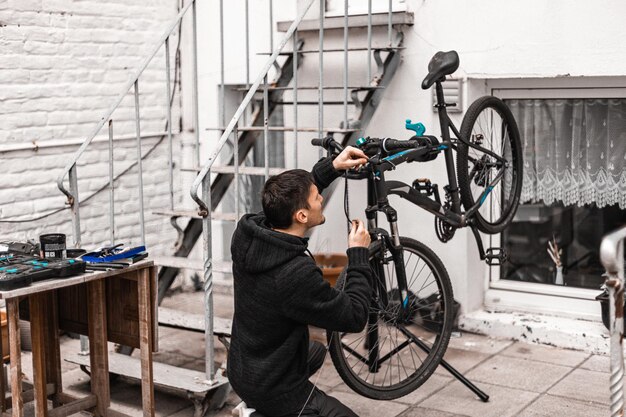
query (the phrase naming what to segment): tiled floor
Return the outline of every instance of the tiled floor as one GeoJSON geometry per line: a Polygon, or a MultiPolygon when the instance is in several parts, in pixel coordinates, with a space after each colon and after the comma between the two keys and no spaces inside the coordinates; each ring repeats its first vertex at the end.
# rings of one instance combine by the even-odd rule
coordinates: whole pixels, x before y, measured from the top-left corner
{"type": "MultiPolygon", "coordinates": [[[[489,402],[483,403],[476,396],[441,367],[420,388],[406,396],[392,401],[376,401],[359,396],[343,383],[328,356],[317,380],[319,387],[352,408],[360,417],[513,417],[531,417],[564,415],[586,417],[605,416],[609,414],[609,358],[580,352],[495,339],[471,334],[464,334],[451,340],[445,359],[490,396],[489,402]]],[[[204,339],[202,334],[160,328],[159,340],[160,350],[153,358],[157,361],[203,371],[204,339]]],[[[112,402],[115,409],[131,415],[141,416],[141,393],[139,385],[123,379],[117,379],[112,384],[112,402]]],[[[193,417],[194,408],[189,399],[157,392],[157,416],[193,417]]],[[[65,390],[71,393],[89,393],[89,377],[74,365],[63,363],[65,390]]],[[[191,312],[202,312],[202,293],[178,293],[166,299],[165,305],[191,312]]],[[[217,315],[227,316],[233,313],[231,296],[215,296],[217,315]]],[[[206,414],[215,417],[230,417],[230,411],[240,400],[232,392],[224,409],[206,414]]],[[[78,351],[78,341],[63,336],[63,351],[78,351]]],[[[223,361],[226,353],[224,348],[216,341],[217,350],[216,361],[223,361]]],[[[324,341],[324,332],[312,329],[312,338],[324,341]]],[[[24,359],[25,373],[30,375],[29,360],[24,359]]],[[[311,380],[316,381],[317,374],[311,380]]]]}

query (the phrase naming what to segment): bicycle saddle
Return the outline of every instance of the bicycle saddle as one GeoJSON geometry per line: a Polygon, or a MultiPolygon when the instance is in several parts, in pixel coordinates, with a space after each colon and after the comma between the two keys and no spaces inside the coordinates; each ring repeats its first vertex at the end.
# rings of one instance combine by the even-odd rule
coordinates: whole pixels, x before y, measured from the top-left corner
{"type": "Polygon", "coordinates": [[[422,82],[422,89],[429,89],[436,81],[443,81],[446,75],[452,74],[458,69],[460,61],[456,51],[443,52],[439,50],[433,57],[429,63],[428,68],[429,72],[422,82]]]}

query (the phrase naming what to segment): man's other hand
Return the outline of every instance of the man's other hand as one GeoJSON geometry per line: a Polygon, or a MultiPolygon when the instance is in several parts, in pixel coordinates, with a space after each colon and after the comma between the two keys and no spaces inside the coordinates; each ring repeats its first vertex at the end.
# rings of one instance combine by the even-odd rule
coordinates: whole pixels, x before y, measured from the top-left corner
{"type": "Polygon", "coordinates": [[[364,224],[361,220],[357,219],[352,221],[352,227],[348,239],[348,248],[357,247],[368,247],[371,241],[370,235],[364,224]]]}
{"type": "Polygon", "coordinates": [[[347,146],[333,161],[333,167],[339,171],[357,167],[358,166],[367,163],[368,158],[363,152],[363,151],[357,148],[351,146],[347,146]]]}

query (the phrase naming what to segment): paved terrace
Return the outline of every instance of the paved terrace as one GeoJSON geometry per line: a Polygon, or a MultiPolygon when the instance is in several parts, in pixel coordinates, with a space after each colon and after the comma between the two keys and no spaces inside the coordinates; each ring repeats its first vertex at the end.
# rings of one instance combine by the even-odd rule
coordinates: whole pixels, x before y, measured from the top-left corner
{"type": "MultiPolygon", "coordinates": [[[[496,339],[464,332],[461,336],[452,338],[445,358],[491,397],[488,403],[481,402],[466,388],[440,367],[424,385],[411,394],[393,401],[374,401],[356,395],[341,381],[328,356],[317,384],[324,390],[354,409],[360,417],[510,417],[529,417],[567,415],[571,417],[609,416],[609,357],[582,352],[496,339]]],[[[160,327],[160,351],[154,355],[154,360],[201,371],[204,369],[204,338],[201,334],[160,327]]],[[[112,382],[111,392],[113,408],[130,415],[141,416],[141,393],[139,385],[127,380],[119,378],[112,382]]],[[[193,417],[193,405],[189,400],[156,391],[157,416],[193,417]]],[[[76,366],[63,361],[64,388],[69,393],[84,394],[89,392],[89,377],[76,366]]],[[[165,306],[191,312],[201,313],[202,293],[179,292],[164,300],[165,306]]],[[[232,300],[230,296],[215,295],[216,312],[225,317],[232,313],[232,300]]],[[[239,398],[232,392],[225,408],[206,415],[218,417],[231,416],[230,410],[239,402],[239,398]]],[[[62,336],[62,352],[78,352],[79,341],[62,336]]],[[[32,378],[29,354],[25,353],[24,370],[28,379],[32,378]]],[[[217,340],[215,345],[220,348],[215,360],[222,361],[225,357],[225,350],[217,340]]],[[[324,340],[324,332],[312,330],[312,338],[324,340]]]]}

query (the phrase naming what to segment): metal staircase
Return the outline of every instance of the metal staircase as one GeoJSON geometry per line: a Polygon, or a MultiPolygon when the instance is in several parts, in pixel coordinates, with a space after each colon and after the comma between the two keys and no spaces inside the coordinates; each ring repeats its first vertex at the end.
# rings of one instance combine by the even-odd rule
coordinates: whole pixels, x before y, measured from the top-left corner
{"type": "MultiPolygon", "coordinates": [[[[77,163],[91,142],[108,123],[111,148],[113,141],[113,113],[132,88],[134,93],[137,148],[139,215],[141,241],[145,243],[139,91],[139,80],[145,69],[161,49],[165,47],[167,95],[172,98],[169,41],[174,30],[182,24],[182,18],[191,10],[193,49],[192,63],[193,93],[193,127],[196,155],[193,161],[182,161],[180,171],[198,173],[191,188],[191,196],[198,209],[177,209],[174,198],[171,109],[168,105],[166,128],[169,147],[170,209],[152,210],[154,214],[167,217],[178,233],[173,256],[155,258],[155,263],[160,264],[158,298],[160,303],[181,269],[202,270],[205,312],[203,316],[184,315],[172,310],[160,309],[159,320],[161,325],[206,333],[206,370],[202,379],[207,382],[203,392],[186,393],[196,404],[196,415],[202,415],[209,406],[220,406],[227,390],[216,396],[215,389],[228,386],[225,377],[215,369],[213,340],[216,335],[227,346],[231,322],[213,316],[213,290],[229,291],[229,280],[214,280],[214,273],[229,274],[231,264],[215,260],[211,243],[213,221],[236,222],[242,213],[239,198],[234,198],[234,212],[219,210],[228,190],[232,188],[235,196],[240,196],[241,176],[267,178],[283,171],[285,167],[271,167],[269,162],[270,132],[284,132],[292,135],[293,144],[291,165],[297,166],[300,145],[298,141],[328,135],[340,135],[342,144],[353,144],[366,129],[399,64],[403,37],[402,26],[412,24],[412,16],[405,13],[388,13],[373,15],[370,8],[367,16],[347,17],[348,1],[345,2],[346,17],[325,18],[325,1],[310,0],[301,8],[295,20],[289,23],[278,46],[274,48],[273,41],[274,25],[270,0],[270,42],[272,51],[253,83],[248,76],[245,87],[235,87],[246,95],[227,125],[224,108],[220,110],[221,125],[210,129],[221,133],[219,140],[201,166],[200,146],[196,30],[196,5],[200,0],[189,0],[131,79],[124,90],[71,160],[57,182],[60,190],[66,195],[71,209],[75,248],[81,244],[77,163]],[[343,85],[324,85],[324,55],[343,54],[343,85]],[[307,85],[301,85],[299,78],[303,61],[316,56],[319,62],[317,86],[309,76],[307,85]],[[297,110],[299,106],[318,107],[317,126],[300,126],[297,110]],[[325,47],[325,27],[337,29],[343,27],[343,48],[325,47]],[[348,47],[349,32],[352,26],[367,28],[367,45],[348,47]],[[293,120],[284,125],[270,126],[270,116],[280,107],[293,109],[293,120]],[[329,126],[324,120],[324,107],[333,106],[342,109],[343,117],[338,126],[329,126]],[[264,166],[248,166],[248,155],[262,142],[264,166]],[[349,84],[348,65],[363,69],[367,82],[349,84]],[[387,26],[386,41],[382,46],[373,46],[374,26],[387,26]],[[317,34],[318,48],[306,47],[299,34],[299,30],[317,34]],[[201,264],[187,258],[202,234],[203,246],[201,264]],[[319,17],[311,21],[304,18],[315,2],[319,2],[319,17]],[[317,98],[301,98],[317,91],[317,98]],[[329,100],[324,98],[338,93],[343,95],[329,100]],[[177,222],[183,219],[188,221],[183,228],[177,222]],[[270,74],[274,74],[274,80],[269,81],[270,74]]],[[[224,105],[224,3],[220,0],[221,72],[220,102],[224,105]]],[[[110,218],[111,242],[115,238],[113,161],[110,157],[110,218]]],[[[334,187],[329,187],[325,192],[326,202],[332,194],[334,187]]],[[[248,51],[250,32],[246,25],[246,49],[248,51]]],[[[248,24],[248,0],[246,0],[246,24],[248,24]]],[[[249,75],[250,54],[246,54],[249,75]]]]}

